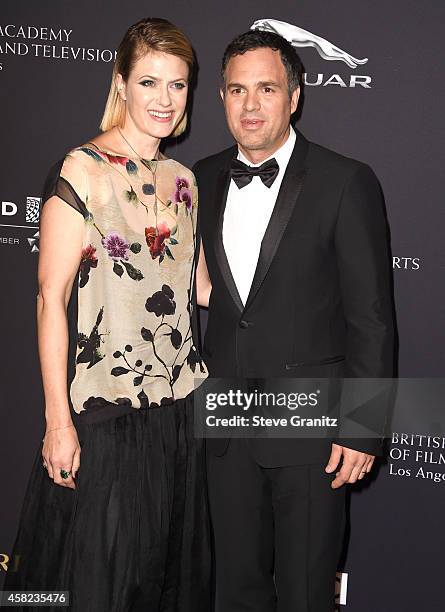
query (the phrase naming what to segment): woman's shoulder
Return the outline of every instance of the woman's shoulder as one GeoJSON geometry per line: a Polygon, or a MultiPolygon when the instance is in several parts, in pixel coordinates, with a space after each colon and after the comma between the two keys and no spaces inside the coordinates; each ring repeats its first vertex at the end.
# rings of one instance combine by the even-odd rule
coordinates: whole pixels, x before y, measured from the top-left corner
{"type": "Polygon", "coordinates": [[[104,161],[106,157],[105,153],[103,152],[90,141],[87,142],[79,146],[73,148],[67,152],[65,158],[70,158],[75,160],[79,163],[87,166],[89,164],[96,162],[96,163],[104,161]]]}
{"type": "Polygon", "coordinates": [[[60,178],[68,182],[74,190],[76,190],[82,199],[85,198],[89,188],[91,178],[97,176],[103,172],[102,167],[105,167],[105,156],[96,151],[92,143],[89,141],[84,144],[68,149],[58,163],[51,167],[48,176],[47,181],[54,182],[60,178]]]}
{"type": "Polygon", "coordinates": [[[108,168],[113,164],[125,162],[124,158],[117,158],[112,156],[108,153],[95,146],[91,141],[87,142],[68,151],[65,155],[62,164],[62,172],[71,174],[72,172],[77,173],[82,173],[87,177],[96,177],[108,172],[108,168]]]}
{"type": "Polygon", "coordinates": [[[77,167],[87,171],[90,164],[95,161],[99,161],[100,157],[95,153],[93,147],[88,143],[86,143],[67,150],[63,157],[63,167],[67,168],[70,167],[77,167]]]}
{"type": "Polygon", "coordinates": [[[89,180],[88,157],[83,150],[83,146],[79,146],[68,150],[59,161],[52,165],[47,174],[42,194],[42,201],[46,202],[51,196],[56,195],[76,209],[86,217],[88,212],[86,209],[86,203],[88,198],[89,186],[89,180]]]}

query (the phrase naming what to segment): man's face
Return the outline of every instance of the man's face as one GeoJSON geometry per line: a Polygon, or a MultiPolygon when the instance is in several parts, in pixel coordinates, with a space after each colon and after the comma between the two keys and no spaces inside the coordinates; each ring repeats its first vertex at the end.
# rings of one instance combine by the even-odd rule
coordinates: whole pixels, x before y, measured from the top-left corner
{"type": "Polygon", "coordinates": [[[225,76],[225,90],[221,90],[221,96],[224,104],[228,126],[234,138],[248,158],[264,159],[277,150],[287,138],[291,114],[296,110],[299,96],[299,87],[289,96],[287,75],[279,52],[268,48],[259,48],[232,57],[227,64],[225,76]]]}

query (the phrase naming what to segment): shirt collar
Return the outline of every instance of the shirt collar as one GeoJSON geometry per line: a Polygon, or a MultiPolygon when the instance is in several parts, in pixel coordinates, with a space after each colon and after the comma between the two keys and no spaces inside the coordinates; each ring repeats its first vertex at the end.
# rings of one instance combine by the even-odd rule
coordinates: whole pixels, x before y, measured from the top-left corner
{"type": "Polygon", "coordinates": [[[244,156],[242,152],[238,149],[238,154],[237,159],[243,162],[249,166],[259,166],[269,160],[275,158],[279,166],[280,172],[284,172],[286,168],[293,151],[295,145],[296,139],[296,134],[292,126],[290,124],[290,132],[288,137],[286,141],[280,148],[267,158],[258,164],[253,164],[244,156]]]}

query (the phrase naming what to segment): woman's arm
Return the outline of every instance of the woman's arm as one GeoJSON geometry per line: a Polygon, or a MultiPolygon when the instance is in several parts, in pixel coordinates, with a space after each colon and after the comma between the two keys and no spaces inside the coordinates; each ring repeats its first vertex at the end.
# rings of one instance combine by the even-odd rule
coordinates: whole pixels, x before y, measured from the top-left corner
{"type": "Polygon", "coordinates": [[[45,204],[41,215],[38,278],[39,291],[37,297],[37,325],[39,354],[45,398],[46,431],[44,448],[42,453],[48,466],[48,474],[56,483],[74,487],[71,477],[63,481],[60,476],[60,468],[75,471],[79,467],[73,460],[78,446],[77,435],[73,426],[68,400],[67,384],[68,334],[67,308],[73,284],[80,262],[84,228],[83,216],[57,197],[53,195],[45,204]]]}
{"type": "Polygon", "coordinates": [[[211,290],[212,290],[212,287],[207,268],[203,246],[202,241],[201,241],[199,258],[198,262],[196,278],[197,286],[197,301],[198,305],[208,308],[211,290]]]}

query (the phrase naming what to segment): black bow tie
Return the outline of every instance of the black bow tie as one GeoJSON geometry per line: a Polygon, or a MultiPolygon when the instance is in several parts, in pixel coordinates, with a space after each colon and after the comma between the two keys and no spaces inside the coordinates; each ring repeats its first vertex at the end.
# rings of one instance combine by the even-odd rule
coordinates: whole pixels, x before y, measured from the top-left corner
{"type": "Polygon", "coordinates": [[[270,188],[279,172],[279,166],[275,158],[273,158],[258,166],[249,166],[237,159],[233,159],[231,163],[231,177],[234,181],[239,189],[240,189],[249,184],[254,176],[259,176],[266,187],[270,188]]]}

